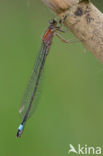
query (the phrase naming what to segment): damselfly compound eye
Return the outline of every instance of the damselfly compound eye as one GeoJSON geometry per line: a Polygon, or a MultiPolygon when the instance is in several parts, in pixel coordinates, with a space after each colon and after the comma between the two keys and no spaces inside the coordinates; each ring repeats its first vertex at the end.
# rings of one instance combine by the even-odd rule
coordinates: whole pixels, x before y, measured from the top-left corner
{"type": "Polygon", "coordinates": [[[51,19],[49,23],[51,24],[49,25],[56,25],[57,23],[57,21],[53,19],[52,20],[51,19]]]}

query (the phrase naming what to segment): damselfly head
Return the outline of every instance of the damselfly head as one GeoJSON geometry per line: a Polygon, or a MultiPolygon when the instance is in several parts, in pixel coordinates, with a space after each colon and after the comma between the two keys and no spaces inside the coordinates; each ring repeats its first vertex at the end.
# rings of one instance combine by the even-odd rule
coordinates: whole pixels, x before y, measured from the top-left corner
{"type": "Polygon", "coordinates": [[[56,27],[57,25],[57,21],[55,19],[51,19],[49,22],[50,26],[56,27]]]}

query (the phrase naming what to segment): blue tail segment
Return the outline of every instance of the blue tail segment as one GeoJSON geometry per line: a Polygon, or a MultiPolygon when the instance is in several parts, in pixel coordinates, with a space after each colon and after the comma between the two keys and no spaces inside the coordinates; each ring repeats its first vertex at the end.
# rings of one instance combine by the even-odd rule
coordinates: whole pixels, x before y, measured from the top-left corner
{"type": "Polygon", "coordinates": [[[24,129],[24,122],[22,122],[19,127],[16,135],[18,139],[19,136],[20,138],[22,134],[24,129]]]}

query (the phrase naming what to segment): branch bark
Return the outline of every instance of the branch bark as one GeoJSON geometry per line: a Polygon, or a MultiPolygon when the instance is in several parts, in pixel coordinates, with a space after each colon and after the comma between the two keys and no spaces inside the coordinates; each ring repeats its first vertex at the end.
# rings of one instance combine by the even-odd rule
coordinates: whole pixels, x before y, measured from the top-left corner
{"type": "Polygon", "coordinates": [[[83,43],[85,47],[89,50],[103,63],[103,15],[92,3],[88,3],[88,1],[86,0],[82,0],[82,2],[79,2],[79,0],[41,0],[51,9],[61,18],[62,18],[67,15],[67,17],[64,22],[65,26],[68,27],[71,32],[83,43]]]}

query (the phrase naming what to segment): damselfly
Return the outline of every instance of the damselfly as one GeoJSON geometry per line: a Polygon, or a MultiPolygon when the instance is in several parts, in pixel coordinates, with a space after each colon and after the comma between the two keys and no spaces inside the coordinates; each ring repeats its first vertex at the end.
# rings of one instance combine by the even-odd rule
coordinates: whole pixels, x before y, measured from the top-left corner
{"type": "Polygon", "coordinates": [[[55,35],[60,38],[63,42],[68,43],[72,42],[72,40],[67,41],[63,39],[60,35],[59,33],[58,35],[58,31],[63,32],[60,27],[57,26],[57,21],[53,19],[53,20],[50,21],[49,26],[42,39],[42,42],[40,51],[36,60],[36,62],[34,66],[33,72],[27,87],[23,101],[23,103],[19,111],[19,112],[23,114],[23,119],[18,129],[17,134],[16,136],[19,137],[22,135],[25,124],[30,114],[31,108],[33,104],[36,104],[33,102],[35,99],[35,98],[37,90],[39,83],[40,77],[42,73],[42,72],[45,62],[47,56],[52,42],[53,36],[55,35]]]}

